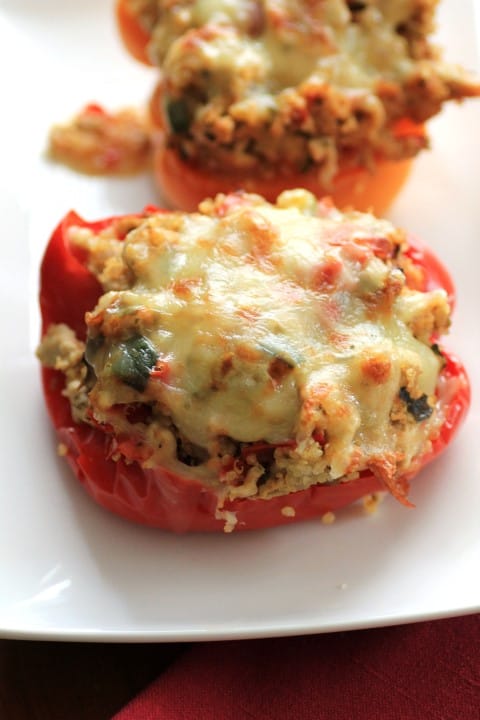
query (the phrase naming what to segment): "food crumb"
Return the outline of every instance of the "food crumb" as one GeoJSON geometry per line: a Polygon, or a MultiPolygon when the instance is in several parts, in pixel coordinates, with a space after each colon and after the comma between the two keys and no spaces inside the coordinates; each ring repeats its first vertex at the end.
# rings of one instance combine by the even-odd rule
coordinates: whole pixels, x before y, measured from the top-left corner
{"type": "Polygon", "coordinates": [[[281,510],[281,514],[286,517],[290,517],[292,518],[296,516],[296,512],[294,508],[290,506],[284,506],[281,510]]]}
{"type": "Polygon", "coordinates": [[[365,496],[362,501],[364,510],[369,514],[373,514],[377,512],[379,504],[380,504],[382,497],[379,493],[373,493],[373,494],[365,496]]]}
{"type": "Polygon", "coordinates": [[[225,510],[216,509],[215,516],[216,519],[225,521],[223,529],[223,533],[229,533],[233,532],[238,522],[236,513],[231,511],[225,510]]]}
{"type": "Polygon", "coordinates": [[[332,512],[326,512],[321,518],[321,522],[326,525],[330,525],[334,523],[336,518],[334,513],[332,512]]]}
{"type": "Polygon", "coordinates": [[[63,457],[67,456],[68,450],[68,446],[63,443],[59,443],[57,447],[57,452],[58,456],[63,457]]]}
{"type": "Polygon", "coordinates": [[[49,136],[48,157],[66,165],[79,172],[91,175],[131,175],[147,169],[150,164],[152,151],[150,130],[146,118],[134,109],[124,109],[114,113],[108,112],[98,104],[88,104],[70,122],[53,126],[49,136]]]}

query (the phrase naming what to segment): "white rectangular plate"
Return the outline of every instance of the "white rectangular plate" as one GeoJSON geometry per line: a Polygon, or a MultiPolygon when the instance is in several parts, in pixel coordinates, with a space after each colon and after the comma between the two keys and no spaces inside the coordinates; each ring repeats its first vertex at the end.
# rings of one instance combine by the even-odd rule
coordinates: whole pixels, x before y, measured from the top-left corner
{"type": "MultiPolygon", "coordinates": [[[[458,302],[450,344],[465,359],[473,384],[473,405],[467,422],[451,448],[418,478],[411,493],[417,509],[408,511],[389,497],[375,516],[365,517],[359,509],[345,512],[331,527],[317,522],[249,534],[179,537],[132,525],[104,512],[88,498],[55,452],[55,441],[43,406],[35,351],[39,330],[37,302],[39,261],[51,231],[61,216],[72,207],[89,219],[137,210],[157,199],[149,177],[121,180],[85,178],[46,162],[42,156],[49,125],[70,115],[88,101],[97,100],[112,108],[145,101],[154,83],[153,73],[127,57],[117,40],[110,1],[4,0],[0,6],[0,46],[3,90],[0,179],[2,222],[0,253],[2,333],[0,444],[2,467],[0,488],[0,634],[12,637],[147,641],[238,638],[308,633],[377,626],[473,612],[480,609],[480,486],[479,421],[480,344],[478,326],[480,303],[480,101],[450,107],[431,123],[432,149],[417,160],[411,179],[390,213],[394,220],[432,245],[450,268],[458,287],[458,302]]],[[[446,56],[478,70],[473,0],[445,0],[439,17],[441,42],[447,49],[446,56]]]]}

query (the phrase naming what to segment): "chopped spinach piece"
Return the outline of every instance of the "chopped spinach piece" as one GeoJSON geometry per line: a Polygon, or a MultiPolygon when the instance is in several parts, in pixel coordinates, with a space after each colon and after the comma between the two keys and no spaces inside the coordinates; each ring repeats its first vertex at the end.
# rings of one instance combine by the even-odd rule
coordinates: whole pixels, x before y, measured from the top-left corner
{"type": "Polygon", "coordinates": [[[115,347],[112,358],[111,372],[119,379],[126,384],[141,392],[145,390],[151,371],[155,365],[158,355],[157,351],[151,342],[144,336],[137,335],[129,338],[115,347]]]}
{"type": "Polygon", "coordinates": [[[185,101],[181,99],[169,101],[166,106],[166,112],[170,126],[173,132],[178,133],[183,133],[189,130],[191,122],[190,112],[185,101]]]}
{"type": "Polygon", "coordinates": [[[424,394],[415,399],[411,397],[406,387],[401,387],[399,393],[400,399],[404,401],[407,407],[407,410],[414,418],[418,422],[422,421],[429,418],[433,412],[433,408],[429,404],[427,395],[424,394]]]}
{"type": "Polygon", "coordinates": [[[444,358],[445,357],[442,351],[437,343],[433,343],[431,346],[432,351],[438,356],[442,358],[444,358]]]}

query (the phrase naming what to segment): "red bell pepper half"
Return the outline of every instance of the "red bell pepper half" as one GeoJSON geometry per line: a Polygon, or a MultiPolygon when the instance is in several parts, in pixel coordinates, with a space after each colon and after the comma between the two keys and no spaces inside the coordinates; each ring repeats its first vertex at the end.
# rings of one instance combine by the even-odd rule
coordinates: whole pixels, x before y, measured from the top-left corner
{"type": "MultiPolygon", "coordinates": [[[[64,380],[62,373],[43,367],[43,384],[48,410],[60,440],[67,448],[66,457],[75,474],[90,495],[103,507],[133,521],[179,532],[223,530],[231,512],[236,514],[235,529],[259,529],[315,517],[342,508],[367,495],[388,489],[401,500],[402,493],[384,486],[383,481],[370,472],[364,472],[356,479],[333,485],[315,485],[304,490],[268,499],[241,498],[225,502],[221,513],[217,509],[217,494],[200,482],[172,472],[164,466],[145,470],[138,462],[111,459],[111,437],[100,428],[72,421],[69,401],[62,395],[64,380]]],[[[71,211],[63,219],[53,233],[42,261],[40,299],[43,334],[52,323],[67,323],[81,339],[85,338],[84,312],[93,308],[102,292],[100,284],[85,266],[84,259],[69,244],[66,231],[74,225],[99,230],[115,222],[115,217],[90,224],[71,211]]],[[[444,422],[437,437],[432,438],[431,449],[417,460],[409,473],[395,482],[404,491],[412,476],[447,447],[454,436],[469,406],[470,388],[465,369],[457,359],[442,349],[445,362],[440,378],[437,395],[443,409],[444,422]]],[[[448,273],[433,253],[412,240],[408,253],[414,265],[422,270],[423,290],[444,287],[453,303],[453,284],[448,273]]],[[[156,209],[148,208],[144,211],[145,217],[156,209]]]]}

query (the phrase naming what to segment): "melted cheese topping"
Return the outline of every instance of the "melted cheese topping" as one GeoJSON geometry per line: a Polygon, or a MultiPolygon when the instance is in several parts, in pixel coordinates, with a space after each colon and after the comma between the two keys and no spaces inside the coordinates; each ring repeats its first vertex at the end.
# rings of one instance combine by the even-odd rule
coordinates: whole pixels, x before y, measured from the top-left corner
{"type": "MultiPolygon", "coordinates": [[[[170,54],[176,55],[175,43],[179,42],[179,56],[184,55],[188,45],[201,45],[214,73],[219,66],[233,78],[235,66],[245,50],[262,69],[266,86],[280,90],[303,81],[313,74],[325,81],[347,88],[372,88],[380,77],[400,82],[413,71],[420,49],[413,53],[411,46],[415,37],[423,39],[432,29],[432,16],[436,3],[431,0],[393,0],[365,1],[359,10],[353,9],[359,3],[349,3],[344,0],[326,0],[314,3],[289,0],[239,1],[189,0],[173,4],[160,2],[158,19],[153,28],[152,55],[169,70],[170,54]],[[216,35],[215,27],[230,31],[239,51],[237,55],[222,56],[221,34],[216,35]],[[188,32],[194,33],[185,41],[188,32]]],[[[424,59],[433,59],[435,52],[424,40],[422,49],[424,59]]]]}
{"type": "MultiPolygon", "coordinates": [[[[102,280],[106,291],[87,318],[89,333],[86,356],[96,376],[88,390],[89,416],[113,429],[120,453],[125,452],[124,437],[134,438],[137,458],[147,467],[166,464],[209,483],[227,485],[230,497],[286,493],[319,482],[344,481],[369,468],[388,482],[410,467],[415,457],[427,450],[430,438],[442,420],[435,406],[435,395],[442,359],[429,347],[430,337],[446,330],[449,320],[448,302],[442,289],[427,293],[406,288],[407,267],[401,253],[405,236],[388,223],[362,213],[341,213],[302,190],[283,193],[274,206],[253,195],[232,195],[203,203],[199,214],[163,213],[135,223],[123,244],[112,238],[110,228],[96,236],[86,229],[73,229],[71,239],[90,254],[90,266],[102,280]],[[423,415],[415,417],[410,403],[419,402],[423,415]],[[276,449],[265,461],[262,448],[275,445],[276,449]]],[[[45,362],[57,367],[68,366],[65,333],[54,329],[44,344],[45,362]]]]}

